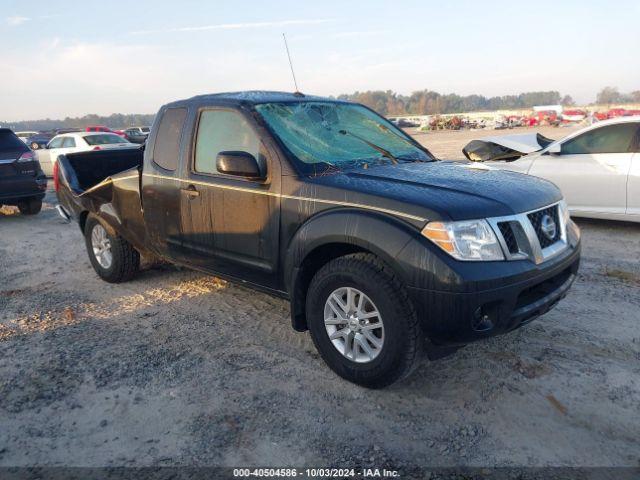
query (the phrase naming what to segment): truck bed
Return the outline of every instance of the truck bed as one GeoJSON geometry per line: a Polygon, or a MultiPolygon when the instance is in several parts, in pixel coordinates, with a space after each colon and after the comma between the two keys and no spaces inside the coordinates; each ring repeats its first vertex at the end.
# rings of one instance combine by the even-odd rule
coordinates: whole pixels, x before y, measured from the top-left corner
{"type": "Polygon", "coordinates": [[[140,167],[143,157],[143,150],[139,148],[84,152],[59,156],[59,184],[57,188],[57,194],[60,204],[66,213],[78,221],[82,229],[87,214],[92,213],[102,219],[141,251],[145,251],[146,233],[143,220],[140,193],[140,167]]]}
{"type": "Polygon", "coordinates": [[[106,181],[123,173],[131,170],[132,175],[137,173],[137,167],[142,164],[143,150],[139,148],[131,148],[133,149],[111,150],[84,152],[66,155],[63,161],[63,166],[69,187],[76,195],[80,195],[106,181]]]}

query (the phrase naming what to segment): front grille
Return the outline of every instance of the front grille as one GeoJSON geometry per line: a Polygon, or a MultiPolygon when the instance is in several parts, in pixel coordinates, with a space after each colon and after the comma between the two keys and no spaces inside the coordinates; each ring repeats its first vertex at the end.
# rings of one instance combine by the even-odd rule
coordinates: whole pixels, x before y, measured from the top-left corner
{"type": "Polygon", "coordinates": [[[543,249],[552,245],[560,239],[561,231],[558,213],[558,207],[556,205],[530,213],[527,215],[535,231],[541,247],[543,249]],[[550,217],[553,221],[555,225],[555,231],[552,236],[548,236],[543,227],[543,220],[546,216],[550,217]]]}
{"type": "Polygon", "coordinates": [[[561,210],[560,203],[534,211],[505,216],[486,218],[499,240],[505,255],[505,259],[513,261],[527,259],[539,264],[567,249],[569,245],[566,239],[564,226],[560,222],[561,210]]]}
{"type": "Polygon", "coordinates": [[[508,249],[511,254],[515,254],[519,252],[519,247],[510,222],[499,222],[498,226],[508,249]]]}

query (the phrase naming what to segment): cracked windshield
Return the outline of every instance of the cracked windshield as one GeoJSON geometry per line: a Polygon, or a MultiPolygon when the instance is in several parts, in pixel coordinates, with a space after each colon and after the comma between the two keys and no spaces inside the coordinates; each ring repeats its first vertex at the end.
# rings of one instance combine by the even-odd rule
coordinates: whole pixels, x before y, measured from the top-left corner
{"type": "Polygon", "coordinates": [[[432,157],[424,150],[414,145],[402,132],[368,109],[358,105],[327,102],[303,102],[294,104],[278,103],[257,104],[256,108],[274,132],[299,161],[299,166],[304,170],[312,170],[319,166],[326,167],[350,168],[361,166],[365,168],[372,164],[387,163],[397,163],[401,161],[431,161],[432,157]]]}

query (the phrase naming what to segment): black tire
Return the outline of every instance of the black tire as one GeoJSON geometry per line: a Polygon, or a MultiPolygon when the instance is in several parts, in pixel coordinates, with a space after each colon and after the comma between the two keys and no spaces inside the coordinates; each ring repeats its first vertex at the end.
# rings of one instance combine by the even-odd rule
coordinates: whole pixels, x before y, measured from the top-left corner
{"type": "Polygon", "coordinates": [[[419,362],[424,348],[424,338],[414,306],[408,296],[405,288],[392,271],[373,254],[357,253],[335,259],[326,264],[315,274],[308,289],[306,301],[307,322],[313,342],[327,365],[339,375],[347,380],[368,388],[382,388],[408,376],[419,362]],[[378,356],[365,363],[358,363],[344,356],[334,345],[330,339],[324,324],[324,312],[325,304],[332,292],[345,286],[358,289],[371,299],[380,313],[384,326],[384,341],[378,356]]]}
{"type": "Polygon", "coordinates": [[[36,142],[32,142],[30,145],[31,149],[34,150],[38,150],[40,147],[38,143],[36,142]]]}
{"type": "Polygon", "coordinates": [[[132,245],[119,235],[113,236],[105,229],[107,237],[110,243],[110,248],[112,256],[111,264],[106,268],[100,264],[93,250],[91,237],[94,229],[97,226],[104,228],[100,222],[94,216],[89,216],[86,222],[85,229],[85,242],[90,261],[97,274],[104,280],[110,283],[118,283],[127,281],[134,277],[139,270],[140,262],[140,257],[139,253],[132,245]]]}
{"type": "Polygon", "coordinates": [[[26,215],[33,215],[37,214],[41,211],[42,205],[42,200],[38,199],[30,199],[25,201],[17,203],[18,208],[21,214],[26,215]]]}

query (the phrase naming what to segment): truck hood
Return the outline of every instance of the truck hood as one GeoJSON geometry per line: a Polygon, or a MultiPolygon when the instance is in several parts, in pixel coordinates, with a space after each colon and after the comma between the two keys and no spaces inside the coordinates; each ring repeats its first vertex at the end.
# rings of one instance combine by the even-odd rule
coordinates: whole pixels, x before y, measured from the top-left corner
{"type": "Polygon", "coordinates": [[[477,161],[514,160],[522,156],[541,150],[554,141],[540,134],[531,133],[518,135],[494,136],[473,140],[466,145],[462,151],[466,158],[472,161],[477,161]]]}
{"type": "Polygon", "coordinates": [[[536,209],[561,200],[561,191],[552,183],[536,177],[465,162],[449,162],[439,161],[427,163],[407,163],[381,166],[349,171],[334,175],[314,178],[314,183],[341,190],[331,192],[331,196],[338,196],[347,192],[355,197],[349,200],[359,203],[371,204],[382,209],[401,211],[413,215],[420,215],[427,219],[440,219],[463,220],[510,215],[536,209]]]}

